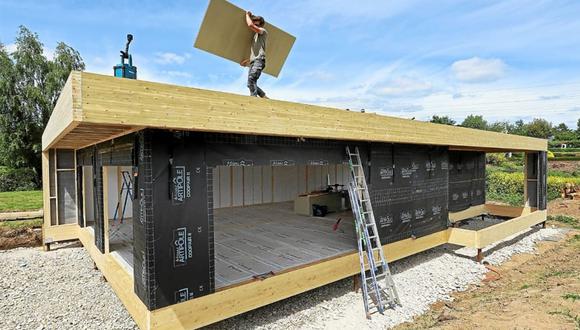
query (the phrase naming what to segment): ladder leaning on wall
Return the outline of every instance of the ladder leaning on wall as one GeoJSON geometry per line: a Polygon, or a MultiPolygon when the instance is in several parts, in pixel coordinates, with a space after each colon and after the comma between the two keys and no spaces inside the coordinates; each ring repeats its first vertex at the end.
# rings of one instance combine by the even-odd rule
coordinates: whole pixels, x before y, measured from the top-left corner
{"type": "Polygon", "coordinates": [[[365,311],[368,319],[375,312],[383,313],[386,307],[400,304],[398,294],[385,258],[375,220],[363,167],[358,147],[354,147],[356,152],[352,153],[347,145],[346,150],[348,156],[351,175],[351,180],[348,185],[349,195],[352,209],[355,219],[359,258],[361,270],[361,284],[365,311]],[[367,266],[369,270],[369,275],[365,274],[367,266]]]}

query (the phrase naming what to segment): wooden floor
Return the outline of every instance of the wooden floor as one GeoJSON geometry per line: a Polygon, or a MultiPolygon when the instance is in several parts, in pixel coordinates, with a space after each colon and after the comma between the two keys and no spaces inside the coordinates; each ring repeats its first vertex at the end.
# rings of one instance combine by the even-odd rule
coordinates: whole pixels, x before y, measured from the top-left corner
{"type": "Polygon", "coordinates": [[[118,221],[109,220],[109,245],[111,253],[114,253],[116,257],[120,258],[123,263],[124,261],[124,266],[132,270],[133,268],[133,227],[132,218],[123,219],[123,224],[118,221]]]}
{"type": "Polygon", "coordinates": [[[351,252],[356,249],[356,244],[352,213],[347,212],[339,213],[332,213],[323,218],[298,215],[293,212],[293,202],[286,202],[242,207],[218,209],[214,211],[215,236],[216,288],[220,288],[252,279],[256,275],[272,272],[276,273],[286,269],[292,268],[351,252]],[[337,230],[333,231],[333,226],[338,218],[342,219],[337,230]]]}

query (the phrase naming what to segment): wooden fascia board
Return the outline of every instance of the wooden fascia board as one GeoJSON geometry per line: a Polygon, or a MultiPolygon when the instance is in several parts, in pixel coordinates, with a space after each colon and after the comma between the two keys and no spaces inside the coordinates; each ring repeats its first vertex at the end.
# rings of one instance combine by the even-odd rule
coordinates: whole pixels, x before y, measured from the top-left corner
{"type": "Polygon", "coordinates": [[[55,107],[44,131],[42,137],[42,150],[45,151],[54,145],[63,137],[75,128],[79,124],[82,110],[81,105],[81,99],[82,77],[80,72],[73,71],[69,76],[60,94],[55,107]]]}

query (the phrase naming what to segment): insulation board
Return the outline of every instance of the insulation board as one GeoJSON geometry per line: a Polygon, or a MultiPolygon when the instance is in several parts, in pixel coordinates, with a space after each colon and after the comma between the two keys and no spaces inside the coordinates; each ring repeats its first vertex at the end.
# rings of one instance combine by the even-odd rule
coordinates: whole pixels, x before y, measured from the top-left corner
{"type": "MultiPolygon", "coordinates": [[[[250,57],[250,44],[254,33],[248,27],[246,23],[245,16],[246,11],[224,0],[211,0],[194,44],[194,47],[235,62],[239,64],[241,61],[250,57]]],[[[264,28],[267,30],[268,34],[266,49],[266,66],[263,72],[276,77],[278,76],[288,56],[296,38],[268,22],[268,18],[265,17],[266,23],[264,28]]],[[[259,15],[259,12],[254,13],[259,15]]]]}

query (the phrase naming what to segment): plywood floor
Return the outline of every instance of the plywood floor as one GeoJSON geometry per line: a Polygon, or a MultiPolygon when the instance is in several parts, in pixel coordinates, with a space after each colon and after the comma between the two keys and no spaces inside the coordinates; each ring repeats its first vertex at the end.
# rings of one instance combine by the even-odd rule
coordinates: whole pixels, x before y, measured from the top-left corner
{"type": "Polygon", "coordinates": [[[118,257],[120,257],[125,264],[124,266],[133,269],[133,226],[131,218],[125,218],[121,224],[117,221],[109,220],[109,250],[118,257]]]}
{"type": "Polygon", "coordinates": [[[267,273],[271,271],[275,273],[284,270],[351,252],[356,249],[356,244],[352,213],[349,211],[341,213],[332,213],[323,218],[302,216],[294,213],[293,208],[293,202],[287,202],[241,207],[218,209],[214,210],[215,256],[215,269],[216,289],[252,279],[256,275],[267,273]],[[337,230],[333,231],[333,226],[338,218],[342,219],[337,230]]]}

